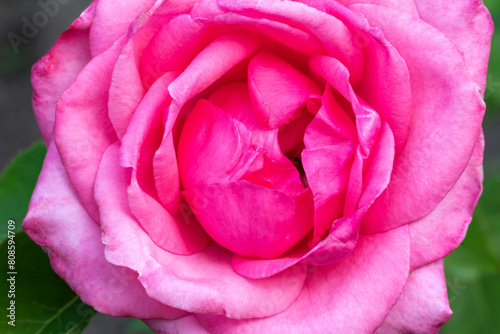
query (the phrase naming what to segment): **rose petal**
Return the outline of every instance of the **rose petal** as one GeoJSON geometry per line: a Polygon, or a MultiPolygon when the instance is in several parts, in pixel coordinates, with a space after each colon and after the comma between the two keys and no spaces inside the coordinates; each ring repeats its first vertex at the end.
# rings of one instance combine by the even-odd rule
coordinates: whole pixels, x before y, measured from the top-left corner
{"type": "Polygon", "coordinates": [[[301,262],[307,264],[318,266],[330,265],[343,259],[350,254],[355,247],[358,239],[360,221],[366,213],[367,207],[358,210],[349,217],[341,218],[335,221],[327,237],[318,243],[312,248],[309,247],[307,239],[303,239],[300,243],[284,254],[279,257],[272,259],[259,259],[243,257],[239,255],[235,254],[232,260],[232,266],[235,272],[245,277],[256,279],[270,277],[287,269],[301,262]]]}
{"type": "MultiPolygon", "coordinates": [[[[335,1],[312,0],[314,1],[302,1],[309,5],[339,18],[352,32],[354,45],[365,52],[363,76],[358,80],[354,80],[355,73],[352,68],[348,67],[350,75],[350,81],[357,95],[373,108],[390,126],[394,134],[397,154],[401,152],[405,145],[407,138],[411,114],[411,104],[412,100],[408,69],[405,62],[394,47],[389,43],[381,29],[371,28],[365,17],[344,7],[335,1]]],[[[415,14],[414,4],[407,5],[408,1],[399,1],[392,4],[388,1],[379,1],[385,5],[391,7],[397,7],[401,10],[415,14]]]]}
{"type": "Polygon", "coordinates": [[[173,215],[169,212],[150,194],[143,188],[139,182],[137,171],[133,170],[129,187],[127,192],[130,209],[133,214],[154,243],[162,248],[175,254],[188,255],[199,252],[206,248],[210,241],[210,239],[204,230],[197,222],[193,222],[181,214],[173,215]]]}
{"type": "Polygon", "coordinates": [[[75,81],[68,90],[66,90],[57,106],[55,124],[55,140],[62,162],[75,189],[84,206],[94,220],[98,221],[98,213],[93,194],[95,176],[103,153],[116,139],[116,135],[107,115],[108,94],[113,66],[125,41],[125,35],[111,47],[111,48],[92,59],[80,73],[75,81]]]}
{"type": "MultiPolygon", "coordinates": [[[[106,261],[104,254],[104,246],[101,242],[101,231],[95,221],[89,216],[72,187],[58,155],[57,149],[52,141],[49,147],[42,171],[32,198],[27,216],[23,224],[23,229],[34,241],[48,249],[52,267],[63,278],[85,303],[89,304],[100,312],[115,316],[126,316],[146,319],[159,318],[174,319],[183,315],[183,311],[177,310],[164,305],[149,297],[137,280],[137,274],[129,269],[113,265],[106,261]]],[[[105,197],[110,198],[109,194],[113,189],[105,188],[105,197]]]]}
{"type": "Polygon", "coordinates": [[[278,130],[269,130],[266,125],[261,122],[254,108],[250,98],[249,88],[247,83],[237,82],[233,82],[218,89],[210,96],[209,101],[221,109],[225,111],[228,115],[244,124],[251,132],[250,144],[255,145],[265,150],[268,157],[274,161],[284,166],[291,165],[290,161],[283,153],[280,147],[278,134],[278,130]]]}
{"type": "Polygon", "coordinates": [[[372,24],[381,27],[389,40],[396,48],[405,60],[409,68],[413,99],[411,126],[405,148],[395,161],[391,182],[386,190],[376,201],[365,219],[362,230],[367,233],[373,233],[389,229],[420,218],[431,212],[449,191],[463,172],[471,155],[480,130],[485,107],[482,101],[478,87],[471,79],[462,55],[446,37],[420,20],[400,12],[395,12],[389,9],[370,5],[351,5],[358,11],[362,12],[372,24]],[[398,20],[386,20],[377,23],[378,16],[397,14],[398,20]],[[421,52],[413,52],[417,47],[421,52]]]}
{"type": "Polygon", "coordinates": [[[462,175],[452,189],[430,214],[410,224],[411,248],[411,268],[414,269],[422,266],[434,261],[447,255],[461,244],[465,236],[468,226],[472,219],[473,211],[482,191],[483,170],[482,169],[482,160],[484,148],[484,136],[481,134],[477,141],[475,149],[467,167],[462,175]]]}
{"type": "Polygon", "coordinates": [[[152,7],[156,0],[140,0],[130,3],[122,2],[118,2],[110,0],[101,0],[96,3],[95,17],[91,27],[89,36],[90,42],[91,57],[95,57],[111,47],[122,35],[126,34],[130,23],[145,10],[152,7]]]}
{"type": "Polygon", "coordinates": [[[195,315],[189,315],[178,319],[170,321],[164,320],[146,320],[145,322],[155,333],[160,334],[210,334],[199,322],[195,315]]]}
{"type": "Polygon", "coordinates": [[[411,272],[402,294],[398,301],[391,310],[384,322],[375,332],[375,334],[391,334],[406,333],[425,334],[438,333],[440,327],[450,319],[452,312],[449,305],[446,286],[446,282],[443,269],[443,260],[439,260],[411,272]]]}
{"type": "Polygon", "coordinates": [[[392,0],[339,0],[337,1],[345,6],[348,6],[352,4],[363,3],[376,5],[385,7],[405,12],[406,13],[411,14],[415,16],[419,16],[417,10],[414,0],[400,0],[396,1],[392,0]]]}
{"type": "Polygon", "coordinates": [[[311,248],[304,241],[279,258],[269,260],[245,258],[237,255],[233,257],[232,265],[234,270],[245,277],[256,278],[269,277],[299,262],[314,265],[326,265],[338,262],[347,256],[356,246],[360,222],[373,202],[383,191],[389,183],[394,155],[394,139],[389,127],[384,122],[373,156],[372,161],[366,175],[359,204],[360,208],[348,217],[337,219],[331,226],[330,231],[326,238],[311,248]]]}
{"type": "MultiPolygon", "coordinates": [[[[327,54],[340,60],[349,69],[352,74],[353,85],[357,83],[363,71],[363,66],[364,56],[361,49],[355,46],[351,33],[344,23],[336,17],[324,13],[313,8],[297,2],[266,1],[252,0],[239,1],[223,0],[216,1],[220,7],[230,12],[234,12],[252,17],[258,16],[260,22],[264,19],[281,22],[293,26],[299,25],[303,30],[310,31],[311,34],[320,40],[326,50],[327,54]]],[[[324,52],[318,52],[315,54],[324,54],[324,52]]]]}
{"type": "Polygon", "coordinates": [[[446,1],[415,0],[420,18],[442,32],[458,46],[464,55],[468,70],[471,75],[473,80],[477,83],[484,95],[485,90],[488,60],[490,51],[491,42],[491,38],[494,28],[492,19],[490,14],[482,1],[472,0],[464,0],[452,5],[446,1]]]}
{"type": "Polygon", "coordinates": [[[33,107],[37,121],[46,145],[50,143],[53,135],[56,109],[56,105],[64,92],[74,81],[79,73],[90,60],[89,37],[89,30],[93,19],[95,3],[92,3],[73,23],[68,30],[64,32],[49,53],[34,65],[32,71],[31,80],[34,92],[33,99],[33,107]]]}
{"type": "Polygon", "coordinates": [[[249,257],[272,258],[279,256],[289,249],[307,234],[312,226],[313,215],[312,211],[313,203],[311,191],[305,190],[294,198],[280,191],[258,186],[246,181],[238,181],[222,185],[216,184],[198,187],[182,192],[183,196],[206,231],[218,244],[238,254],[249,257]]]}
{"type": "Polygon", "coordinates": [[[305,268],[300,266],[268,279],[258,280],[245,279],[233,271],[230,265],[231,254],[214,243],[205,251],[189,256],[181,256],[170,253],[155,245],[128,210],[127,197],[127,180],[125,170],[118,167],[118,150],[114,145],[105,153],[96,186],[96,197],[99,201],[102,219],[103,240],[106,246],[106,257],[113,264],[130,268],[139,273],[139,280],[144,286],[149,295],[167,305],[183,309],[189,312],[223,314],[236,319],[268,316],[282,311],[294,301],[302,287],[306,273],[305,268]],[[108,188],[114,189],[114,196],[108,196],[108,188]]]}
{"type": "Polygon", "coordinates": [[[320,238],[330,229],[334,220],[342,216],[344,209],[347,187],[355,151],[358,141],[355,127],[353,122],[336,101],[328,88],[324,94],[322,100],[323,104],[315,118],[307,128],[304,137],[305,149],[302,153],[302,162],[309,185],[314,195],[315,216],[314,221],[314,234],[311,245],[315,245],[320,238]]]}
{"type": "Polygon", "coordinates": [[[310,33],[301,29],[294,27],[293,24],[288,24],[263,18],[257,19],[241,15],[231,11],[226,12],[213,0],[201,1],[199,5],[195,7],[191,13],[193,19],[197,22],[210,23],[214,23],[218,25],[229,27],[236,25],[243,26],[251,33],[263,33],[261,37],[265,39],[270,39],[270,43],[266,43],[266,49],[277,55],[296,60],[300,62],[304,55],[311,56],[319,53],[324,54],[324,47],[318,39],[310,33]]]}
{"type": "Polygon", "coordinates": [[[337,264],[315,268],[310,272],[300,295],[288,309],[272,317],[235,321],[222,316],[203,314],[197,314],[198,319],[209,332],[218,333],[281,333],[285,327],[289,333],[371,333],[381,324],[400,295],[407,280],[409,269],[409,235],[407,225],[379,234],[361,236],[355,249],[347,258],[337,264]]]}
{"type": "Polygon", "coordinates": [[[243,34],[239,31],[235,31],[226,34],[214,40],[211,44],[201,51],[182,73],[169,87],[170,94],[178,107],[182,106],[190,99],[208,87],[225,73],[242,61],[257,52],[261,46],[260,41],[257,37],[251,34],[243,34]]]}
{"type": "Polygon", "coordinates": [[[240,123],[229,116],[222,110],[214,106],[206,100],[200,100],[187,119],[183,127],[178,147],[178,162],[183,189],[189,190],[198,185],[227,182],[233,173],[242,164],[246,164],[247,159],[252,159],[256,156],[249,151],[250,131],[240,123]]]}
{"type": "Polygon", "coordinates": [[[180,188],[177,164],[174,151],[173,161],[168,159],[169,155],[157,157],[159,152],[157,149],[160,144],[163,135],[162,128],[162,118],[164,109],[168,107],[171,101],[168,91],[168,85],[178,76],[178,72],[168,72],[156,80],[134,113],[126,134],[122,139],[122,145],[120,151],[121,167],[131,167],[136,170],[140,185],[160,202],[172,215],[178,215],[180,200],[180,188]],[[166,161],[168,168],[163,168],[166,161]]]}
{"type": "Polygon", "coordinates": [[[111,122],[120,140],[124,135],[132,117],[133,113],[143,97],[144,97],[145,91],[136,65],[137,61],[135,52],[136,44],[141,44],[135,34],[127,43],[121,51],[119,56],[114,66],[111,83],[109,91],[108,114],[111,122]]]}
{"type": "Polygon", "coordinates": [[[149,44],[144,48],[139,65],[141,76],[146,87],[150,86],[154,80],[166,72],[183,70],[207,44],[210,41],[214,39],[216,33],[208,29],[205,24],[194,22],[190,15],[184,14],[176,17],[166,23],[152,38],[149,44]]]}
{"type": "Polygon", "coordinates": [[[266,51],[263,51],[252,58],[249,64],[248,71],[248,79],[251,99],[255,110],[263,122],[271,129],[275,129],[289,122],[295,117],[298,110],[301,105],[305,104],[311,95],[321,94],[319,87],[308,77],[296,69],[290,64],[266,51]]]}

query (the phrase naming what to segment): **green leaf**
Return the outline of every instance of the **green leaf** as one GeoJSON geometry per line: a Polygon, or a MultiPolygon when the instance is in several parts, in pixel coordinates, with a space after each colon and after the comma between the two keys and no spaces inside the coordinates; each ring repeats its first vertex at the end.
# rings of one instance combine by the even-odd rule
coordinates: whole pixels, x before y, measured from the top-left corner
{"type": "Polygon", "coordinates": [[[2,273],[6,273],[8,278],[15,278],[15,285],[11,285],[7,279],[0,280],[0,307],[3,311],[0,320],[0,333],[11,334],[35,334],[66,333],[79,334],[95,314],[94,310],[83,302],[51,268],[47,254],[23,232],[19,232],[0,243],[0,269],[2,273]],[[15,327],[8,324],[11,319],[5,316],[5,310],[10,306],[11,300],[15,300],[15,327]],[[15,267],[10,269],[7,262],[8,254],[8,247],[15,246],[15,267]],[[7,293],[13,289],[15,294],[11,299],[7,293]]]}
{"type": "Polygon", "coordinates": [[[445,259],[445,269],[448,286],[448,293],[451,307],[454,313],[449,323],[443,326],[440,333],[496,333],[500,327],[500,318],[497,311],[500,310],[500,198],[497,193],[500,188],[500,176],[485,181],[483,194],[476,209],[473,221],[470,226],[465,240],[461,246],[445,259]]]}
{"type": "Polygon", "coordinates": [[[154,332],[142,321],[138,319],[130,318],[130,320],[126,326],[123,331],[123,334],[154,334],[154,332]]]}
{"type": "MultiPolygon", "coordinates": [[[[488,112],[497,114],[500,109],[500,32],[497,28],[493,35],[491,49],[491,53],[489,61],[487,82],[485,94],[485,100],[488,108],[488,112]]],[[[500,22],[500,2],[497,0],[485,0],[484,2],[491,14],[494,22],[497,27],[500,22]]]]}
{"type": "Polygon", "coordinates": [[[13,220],[15,223],[16,231],[20,231],[22,221],[26,215],[30,199],[40,172],[46,152],[45,146],[43,142],[37,142],[30,148],[19,153],[9,165],[5,169],[0,177],[0,217],[2,220],[0,223],[1,228],[0,233],[0,241],[4,239],[7,235],[7,230],[6,225],[8,220],[13,220]]]}

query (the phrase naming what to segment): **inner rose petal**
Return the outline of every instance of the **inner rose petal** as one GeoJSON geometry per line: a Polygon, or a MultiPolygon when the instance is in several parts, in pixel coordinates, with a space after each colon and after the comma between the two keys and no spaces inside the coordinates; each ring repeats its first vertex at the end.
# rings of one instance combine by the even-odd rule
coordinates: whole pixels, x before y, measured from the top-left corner
{"type": "Polygon", "coordinates": [[[275,258],[286,252],[307,234],[312,227],[313,205],[312,192],[308,189],[303,190],[297,197],[293,198],[280,191],[253,184],[244,180],[221,185],[216,184],[200,186],[181,193],[189,204],[198,220],[210,236],[220,245],[237,254],[253,258],[275,258]]]}
{"type": "Polygon", "coordinates": [[[274,129],[288,123],[297,117],[297,110],[313,95],[321,94],[320,88],[316,85],[314,81],[285,61],[268,52],[263,51],[252,58],[249,65],[248,72],[248,76],[251,100],[257,113],[261,119],[270,129],[274,129]]]}

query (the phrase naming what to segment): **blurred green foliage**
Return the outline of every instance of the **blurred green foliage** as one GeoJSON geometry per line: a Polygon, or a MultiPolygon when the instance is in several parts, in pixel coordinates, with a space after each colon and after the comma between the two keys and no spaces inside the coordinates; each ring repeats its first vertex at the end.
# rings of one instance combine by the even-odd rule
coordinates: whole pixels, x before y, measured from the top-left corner
{"type": "Polygon", "coordinates": [[[15,285],[11,287],[10,282],[6,279],[0,280],[0,308],[5,309],[10,306],[11,300],[15,300],[15,328],[7,323],[11,320],[4,316],[0,319],[0,333],[10,334],[19,333],[65,333],[78,334],[84,329],[95,313],[91,306],[86,305],[54,271],[51,266],[47,254],[21,230],[21,225],[27,211],[30,198],[41,170],[46,152],[46,148],[43,142],[37,142],[31,147],[19,153],[6,168],[0,178],[0,216],[2,220],[0,236],[0,271],[8,277],[14,277],[15,285]],[[9,253],[14,251],[15,263],[12,268],[7,261],[9,253]],[[13,221],[15,236],[11,234],[7,235],[9,219],[13,221]],[[13,289],[13,297],[6,294],[13,289]]]}
{"type": "Polygon", "coordinates": [[[0,254],[2,259],[6,259],[10,240],[14,240],[16,261],[14,269],[8,267],[7,261],[0,261],[0,271],[7,274],[7,277],[14,277],[15,284],[13,288],[7,279],[0,280],[0,289],[2,293],[0,298],[2,310],[8,308],[11,301],[15,300],[15,328],[7,323],[12,320],[4,316],[0,320],[0,333],[8,334],[55,333],[77,334],[81,332],[96,313],[93,308],[83,303],[80,299],[58,275],[53,271],[46,253],[23,232],[18,232],[13,239],[8,238],[0,244],[0,254]],[[8,298],[6,291],[15,291],[15,298],[8,298]],[[9,274],[12,270],[19,274],[13,275],[9,274]]]}
{"type": "Polygon", "coordinates": [[[449,334],[460,333],[497,333],[500,329],[500,210],[500,197],[498,193],[500,186],[500,174],[485,181],[483,194],[476,208],[473,220],[468,230],[466,238],[461,246],[445,259],[445,266],[450,304],[454,314],[449,323],[442,327],[441,333],[449,334]]]}
{"type": "MultiPolygon", "coordinates": [[[[496,29],[493,36],[492,43],[487,83],[485,94],[485,100],[488,107],[488,113],[493,113],[498,114],[500,111],[500,31],[496,29]]],[[[497,27],[500,22],[500,0],[485,0],[484,2],[490,11],[494,22],[497,27]]]]}
{"type": "MultiPolygon", "coordinates": [[[[39,175],[46,152],[46,148],[44,142],[37,142],[31,147],[19,153],[17,157],[5,168],[0,177],[0,216],[4,222],[9,219],[16,221],[16,232],[21,230],[21,223],[27,213],[28,205],[39,175]]],[[[6,236],[7,230],[3,228],[0,232],[0,243],[6,236]]]]}

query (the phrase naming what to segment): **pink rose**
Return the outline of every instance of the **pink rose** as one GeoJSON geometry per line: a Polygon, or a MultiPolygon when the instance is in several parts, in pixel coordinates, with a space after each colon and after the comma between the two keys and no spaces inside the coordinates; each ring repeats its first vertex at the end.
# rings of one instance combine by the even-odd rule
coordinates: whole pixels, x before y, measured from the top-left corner
{"type": "Polygon", "coordinates": [[[266,0],[147,0],[123,1],[96,0],[61,37],[51,51],[33,67],[34,109],[49,151],[23,227],[33,240],[47,248],[54,269],[84,301],[105,314],[141,318],[157,333],[435,333],[450,317],[442,259],[462,242],[481,190],[483,141],[481,124],[485,108],[483,100],[492,23],[488,12],[480,0],[463,0],[460,5],[443,0],[305,0],[301,2],[266,0]]]}

